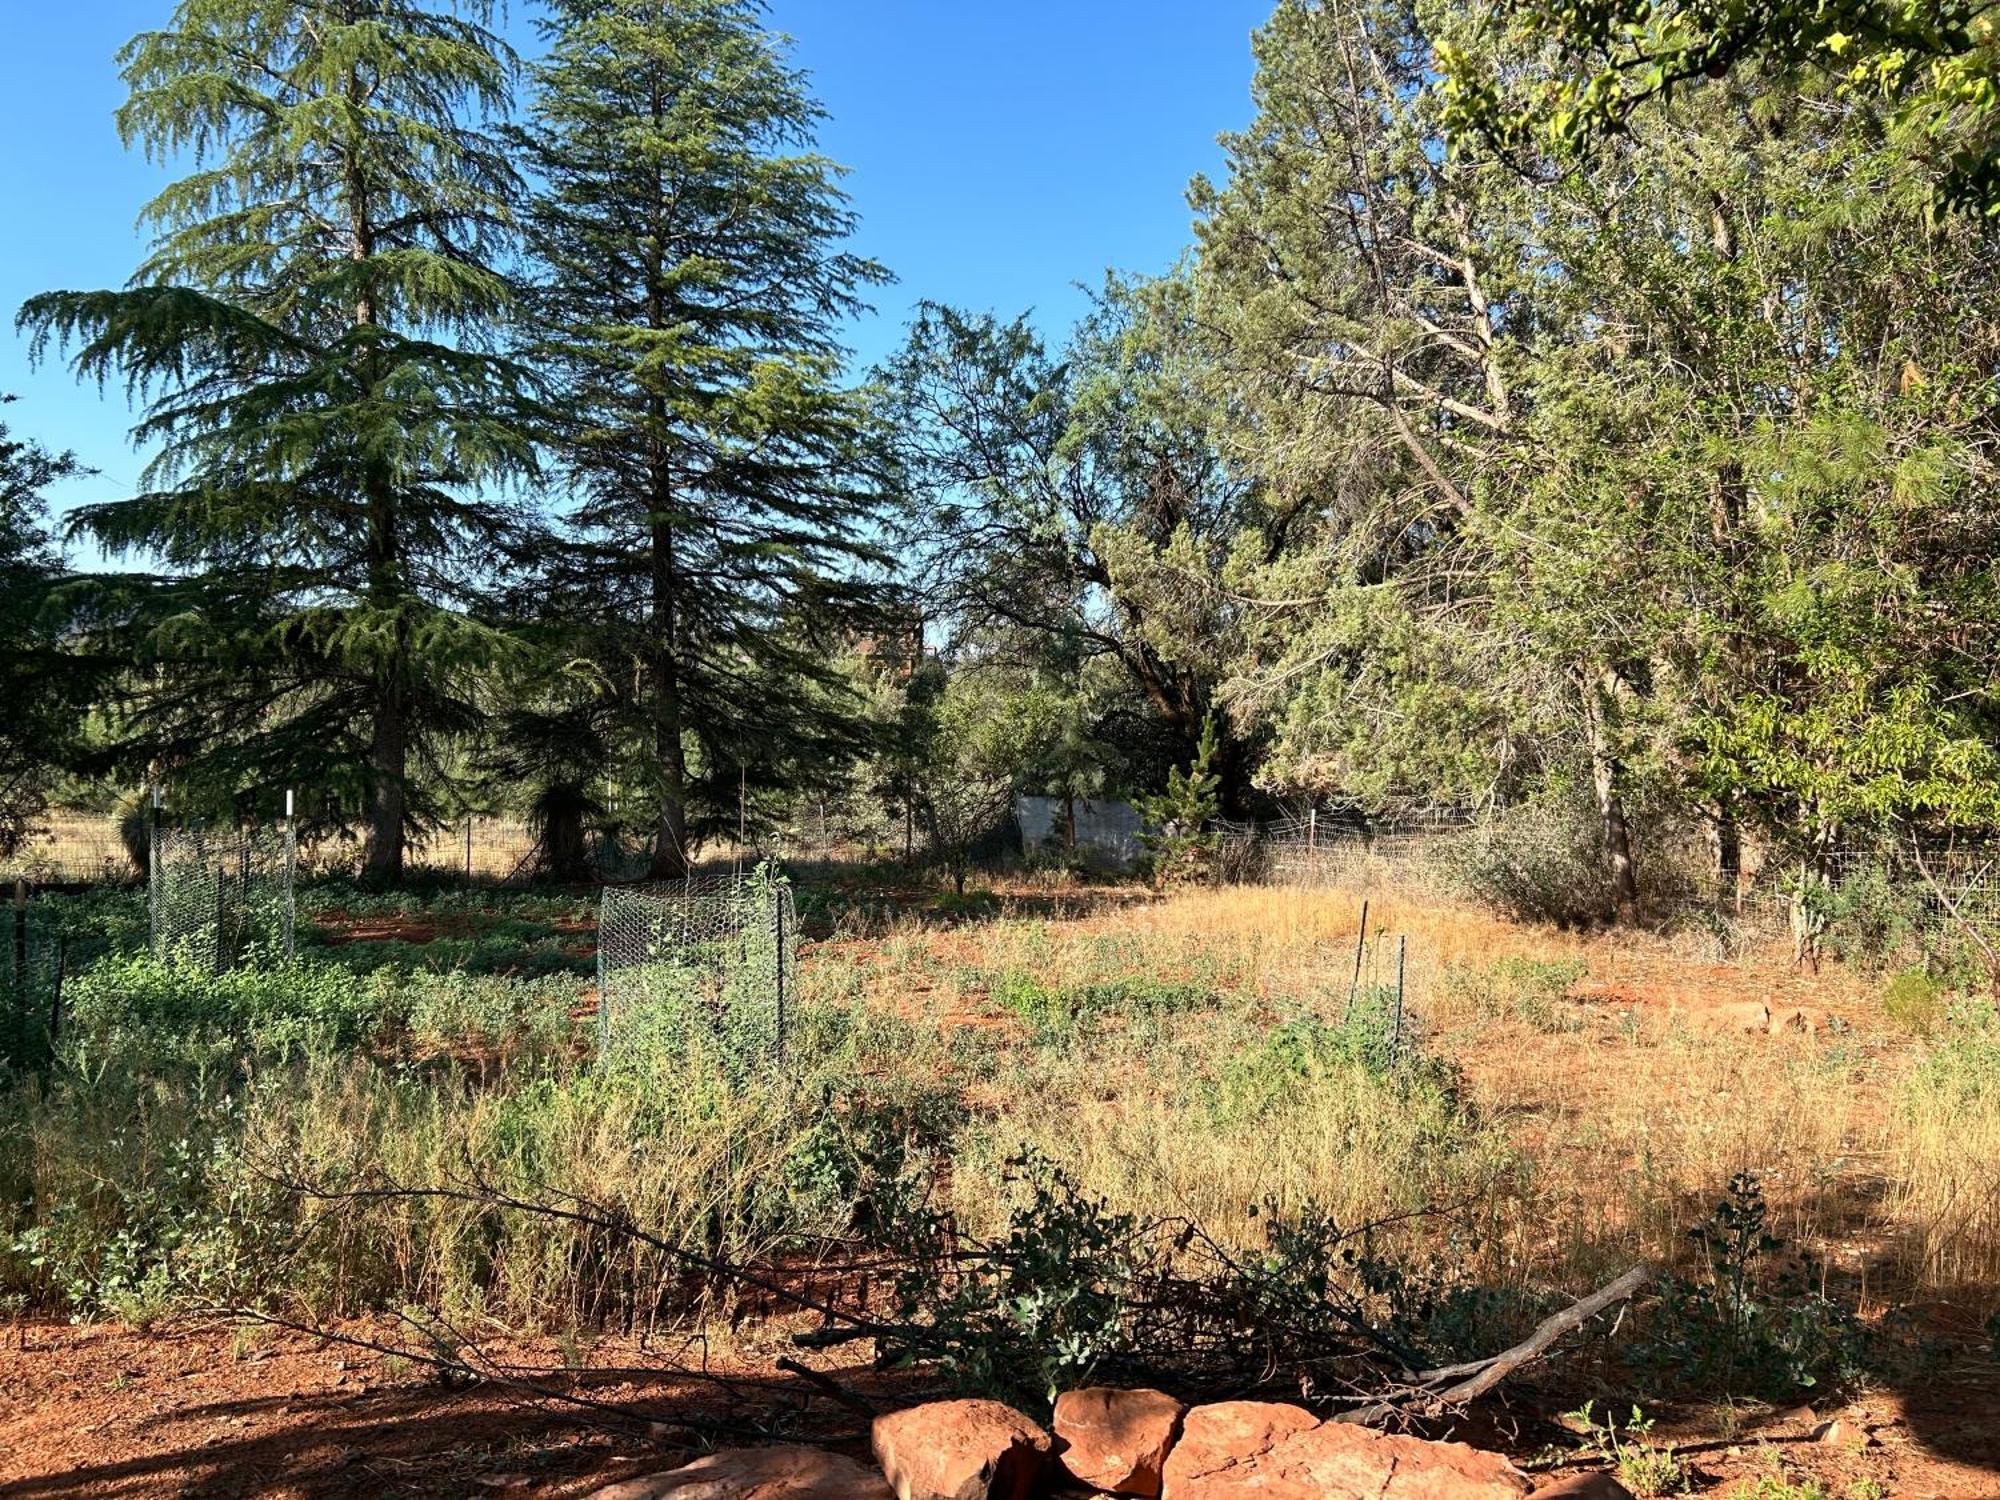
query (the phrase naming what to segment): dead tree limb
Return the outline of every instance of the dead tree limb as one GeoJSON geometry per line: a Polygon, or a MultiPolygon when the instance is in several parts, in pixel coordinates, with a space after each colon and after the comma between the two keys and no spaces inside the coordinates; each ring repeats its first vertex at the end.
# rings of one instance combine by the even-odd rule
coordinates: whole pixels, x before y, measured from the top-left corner
{"type": "Polygon", "coordinates": [[[1642,1265],[1633,1268],[1604,1287],[1543,1320],[1523,1341],[1485,1360],[1423,1372],[1413,1379],[1408,1396],[1380,1402],[1338,1414],[1335,1420],[1373,1425],[1397,1416],[1464,1405],[1488,1393],[1517,1370],[1541,1357],[1557,1342],[1603,1312],[1630,1299],[1653,1278],[1653,1268],[1642,1265]],[[1439,1382],[1456,1379],[1458,1383],[1434,1390],[1439,1382]]]}

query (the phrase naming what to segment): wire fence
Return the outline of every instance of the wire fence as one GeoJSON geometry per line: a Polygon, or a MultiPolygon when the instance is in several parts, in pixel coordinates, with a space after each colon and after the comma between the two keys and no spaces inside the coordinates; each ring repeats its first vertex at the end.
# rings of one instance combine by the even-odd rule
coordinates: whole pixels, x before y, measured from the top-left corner
{"type": "MultiPolygon", "coordinates": [[[[1638,881],[1644,909],[1653,918],[1707,929],[1728,942],[1789,934],[1802,954],[1812,953],[1829,929],[1843,922],[1916,932],[1954,928],[2000,947],[2000,845],[1977,841],[1947,845],[1861,841],[1804,856],[1773,849],[1748,849],[1726,871],[1713,842],[1692,830],[1655,829],[1638,840],[1638,881]]],[[[1599,862],[1594,847],[1579,848],[1573,828],[1525,826],[1457,809],[1434,809],[1393,819],[1309,816],[1261,824],[1219,824],[1221,873],[1234,881],[1366,891],[1389,888],[1456,895],[1497,869],[1522,881],[1568,866],[1572,877],[1588,880],[1599,862]]]]}
{"type": "Polygon", "coordinates": [[[0,953],[0,1072],[40,1066],[51,1056],[62,1025],[62,990],[68,967],[67,945],[60,935],[38,930],[19,901],[9,909],[4,953],[0,953]]]}
{"type": "Polygon", "coordinates": [[[147,897],[151,946],[156,957],[224,971],[255,949],[291,959],[295,953],[298,847],[290,823],[275,828],[197,829],[153,829],[147,897]]]}
{"type": "Polygon", "coordinates": [[[665,887],[610,887],[600,897],[598,936],[599,1040],[604,1055],[660,1048],[677,1057],[709,1057],[739,1079],[764,1065],[784,1066],[796,995],[797,916],[790,888],[762,869],[751,874],[704,877],[665,887]]]}
{"type": "MultiPolygon", "coordinates": [[[[37,887],[139,883],[149,878],[148,835],[143,822],[124,830],[115,815],[67,812],[54,814],[9,857],[0,861],[0,883],[24,878],[37,887]]],[[[548,878],[549,862],[543,841],[524,820],[499,813],[457,817],[410,841],[404,862],[408,874],[435,881],[517,886],[548,878]]],[[[645,840],[629,829],[596,829],[585,839],[591,876],[601,880],[632,880],[644,877],[652,853],[645,840]]],[[[354,877],[359,871],[365,847],[360,837],[349,834],[299,841],[296,867],[301,877],[354,877]]]]}

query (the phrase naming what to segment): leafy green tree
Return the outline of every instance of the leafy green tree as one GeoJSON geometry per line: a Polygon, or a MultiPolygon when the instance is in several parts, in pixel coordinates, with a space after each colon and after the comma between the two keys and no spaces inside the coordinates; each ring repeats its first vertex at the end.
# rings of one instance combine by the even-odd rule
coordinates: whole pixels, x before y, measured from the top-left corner
{"type": "Polygon", "coordinates": [[[134,439],[160,447],[138,496],[83,509],[75,523],[111,552],[157,559],[163,570],[119,585],[127,611],[118,638],[140,685],[129,727],[131,747],[233,795],[312,787],[366,816],[366,874],[382,882],[400,876],[407,834],[429,814],[422,776],[440,769],[442,740],[479,724],[481,681],[510,648],[505,634],[468,611],[509,537],[509,518],[492,487],[532,469],[523,371],[482,347],[511,300],[500,265],[518,185],[510,160],[484,122],[507,109],[512,59],[487,25],[487,0],[182,0],[166,28],[137,36],[120,55],[131,95],[117,116],[122,138],[160,160],[193,159],[194,169],[146,206],[154,249],[124,290],[43,294],[20,314],[37,339],[77,344],[77,373],[101,381],[119,373],[148,404],[134,439]]]}
{"type": "Polygon", "coordinates": [[[1889,124],[1942,163],[1937,199],[1985,215],[2000,213],[2000,59],[1990,7],[1980,0],[1763,0],[1755,5],[1729,0],[1513,0],[1502,12],[1516,26],[1527,63],[1496,70],[1490,52],[1450,46],[1441,49],[1442,90],[1454,129],[1526,152],[1549,147],[1569,157],[1594,140],[1629,128],[1638,112],[1735,73],[1761,70],[1768,78],[1787,74],[1824,80],[1846,95],[1890,104],[1889,124]]]}
{"type": "Polygon", "coordinates": [[[1234,468],[1258,476],[1263,513],[1235,538],[1219,584],[1234,601],[1240,643],[1227,693],[1240,715],[1269,725],[1275,742],[1262,774],[1275,786],[1379,809],[1402,800],[1466,801],[1514,793],[1547,738],[1575,716],[1575,690],[1566,667],[1506,649],[1511,626],[1495,619],[1479,528],[1484,487],[1515,470],[1525,409],[1516,354],[1541,332],[1530,302],[1513,305],[1530,271],[1525,183],[1447,152],[1427,88],[1434,47],[1415,10],[1399,4],[1283,0],[1255,40],[1257,120],[1224,140],[1227,177],[1192,184],[1198,216],[1192,274],[1194,322],[1203,331],[1217,445],[1234,468]]]}
{"type": "Polygon", "coordinates": [[[50,485],[83,472],[73,454],[54,453],[31,441],[12,437],[6,425],[0,423],[0,641],[0,698],[8,707],[0,722],[0,857],[11,856],[34,827],[57,777],[76,750],[81,724],[91,705],[93,683],[88,664],[73,650],[72,611],[64,592],[65,571],[46,529],[45,492],[50,485]]]}
{"type": "Polygon", "coordinates": [[[656,814],[653,873],[668,878],[687,868],[691,798],[735,807],[739,786],[780,786],[801,766],[853,754],[863,741],[857,707],[838,670],[835,649],[880,601],[881,555],[869,537],[889,486],[867,394],[842,386],[841,328],[883,269],[840,248],[855,228],[835,165],[812,149],[821,112],[751,0],[554,0],[523,150],[542,186],[528,215],[533,355],[564,392],[555,448],[576,500],[539,585],[611,688],[619,731],[639,743],[656,814]]]}
{"type": "MultiPolygon", "coordinates": [[[[931,612],[957,640],[988,646],[1001,640],[1023,665],[1070,670],[1088,660],[1113,662],[1178,744],[1176,759],[1192,753],[1223,672],[1232,626],[1228,601],[1213,588],[1215,573],[1255,497],[1251,485],[1225,467],[1209,438],[1207,393],[1190,382],[1191,311],[1182,281],[1134,282],[1113,276],[1063,352],[1052,353],[1023,317],[1007,321],[932,304],[921,307],[905,346],[884,368],[911,488],[921,499],[911,543],[931,612]]],[[[1224,747],[1226,785],[1233,799],[1248,785],[1248,748],[1231,740],[1224,747]]]]}
{"type": "Polygon", "coordinates": [[[1448,150],[1444,102],[1425,85],[1446,49],[1475,47],[1499,75],[1521,65],[1515,38],[1482,34],[1456,12],[1287,0],[1259,40],[1258,123],[1230,141],[1229,180],[1195,189],[1203,213],[1194,277],[1225,453],[1274,491],[1315,496],[1308,533],[1277,549],[1246,532],[1224,574],[1245,642],[1229,696],[1274,726],[1273,781],[1378,806],[1402,798],[1503,802],[1573,784],[1595,790],[1608,895],[1636,906],[1643,821],[1707,824],[1727,873],[1740,827],[1791,848],[1989,825],[1992,790],[1990,408],[1979,371],[1994,328],[1994,249],[1973,224],[1929,220],[1938,168],[1888,124],[1890,107],[1839,89],[1734,77],[1642,112],[1582,170],[1545,183],[1448,150]]]}
{"type": "Polygon", "coordinates": [[[963,895],[975,845],[1007,821],[1015,795],[1049,751],[1054,735],[1054,695],[1049,687],[1007,667],[964,662],[951,669],[933,658],[912,680],[902,727],[908,748],[915,749],[908,770],[914,798],[935,853],[951,873],[957,894],[963,895]]]}

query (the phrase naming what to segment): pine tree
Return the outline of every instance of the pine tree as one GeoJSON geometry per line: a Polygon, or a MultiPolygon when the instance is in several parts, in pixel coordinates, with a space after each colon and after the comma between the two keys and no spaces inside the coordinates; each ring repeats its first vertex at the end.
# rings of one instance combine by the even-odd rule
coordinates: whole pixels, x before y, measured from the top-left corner
{"type": "Polygon", "coordinates": [[[148,404],[134,440],[161,445],[138,496],[85,509],[79,523],[108,550],[159,559],[127,622],[130,657],[152,683],[132,718],[133,746],[234,797],[300,784],[367,820],[367,875],[383,882],[399,877],[407,832],[427,815],[417,773],[434,765],[438,737],[476,723],[476,679],[507,642],[462,609],[507,525],[487,488],[531,466],[520,370],[484,347],[511,291],[497,266],[518,181],[487,121],[507,109],[513,60],[486,24],[489,0],[182,0],[167,29],[141,34],[120,55],[131,93],[117,120],[124,139],[163,161],[191,155],[196,169],[146,206],[154,249],[125,290],[44,294],[23,309],[22,326],[78,347],[77,372],[102,381],[118,372],[148,404]]]}
{"type": "Polygon", "coordinates": [[[529,213],[537,355],[564,392],[559,452],[574,494],[572,541],[550,555],[544,593],[601,667],[625,732],[655,785],[654,873],[671,877],[685,869],[690,805],[703,788],[734,810],[739,787],[773,786],[853,744],[860,731],[828,644],[875,602],[866,520],[883,495],[873,424],[863,395],[841,387],[840,325],[884,271],[840,249],[855,223],[833,164],[812,149],[820,111],[750,0],[554,0],[526,145],[528,163],[546,186],[529,213]]]}

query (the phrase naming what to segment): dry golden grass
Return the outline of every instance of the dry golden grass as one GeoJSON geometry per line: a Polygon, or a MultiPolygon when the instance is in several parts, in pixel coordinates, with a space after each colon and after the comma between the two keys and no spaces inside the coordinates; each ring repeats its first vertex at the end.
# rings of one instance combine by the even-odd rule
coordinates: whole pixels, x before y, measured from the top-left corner
{"type": "Polygon", "coordinates": [[[1697,945],[1643,933],[1572,933],[1511,924],[1430,894],[1371,889],[1365,977],[1392,979],[1396,936],[1408,939],[1407,1000],[1433,1051],[1459,1071],[1472,1123],[1451,1129],[1344,1081],[1317,1081],[1265,1119],[1220,1120],[1212,1106],[1217,1074],[1272,1026],[1296,1015],[1338,1016],[1353,973],[1362,891],[1241,886],[1151,899],[1076,897],[1055,909],[1023,900],[996,920],[940,929],[909,917],[873,943],[850,985],[905,1014],[986,1027],[996,1073],[976,1085],[988,1160],[961,1162],[959,1181],[986,1203],[996,1161],[1024,1142],[1047,1152],[1119,1208],[1189,1214],[1227,1230],[1253,1201],[1315,1202],[1350,1221],[1437,1201],[1472,1199],[1488,1270],[1529,1282],[1576,1284],[1639,1257],[1676,1261],[1739,1170],[1757,1173],[1772,1205],[1772,1228],[1884,1299],[1938,1291],[1989,1298],[2000,1273],[2000,1085],[1921,1084],[1924,1044],[1886,1026],[1870,980],[1830,965],[1818,975],[1794,971],[1780,949],[1718,964],[1697,945]],[[988,996],[1014,973],[1058,990],[1130,980],[1201,985],[1220,996],[1214,1008],[1152,1020],[1064,1048],[1024,1047],[1020,1025],[988,996]],[[1567,997],[1509,1008],[1494,965],[1574,966],[1567,997]],[[1746,1034],[1734,1018],[1753,1004],[1809,1010],[1813,1033],[1746,1034]]]}
{"type": "MultiPolygon", "coordinates": [[[[136,873],[120,835],[117,815],[58,811],[43,819],[39,829],[10,859],[0,860],[0,880],[26,879],[32,883],[123,882],[136,873]]],[[[535,844],[530,831],[517,818],[476,818],[472,820],[471,873],[475,878],[507,880],[535,844]]],[[[408,858],[412,868],[457,873],[466,869],[465,824],[457,823],[414,845],[408,858]]],[[[358,855],[358,844],[329,841],[300,850],[302,867],[331,871],[350,869],[358,855]]]]}

